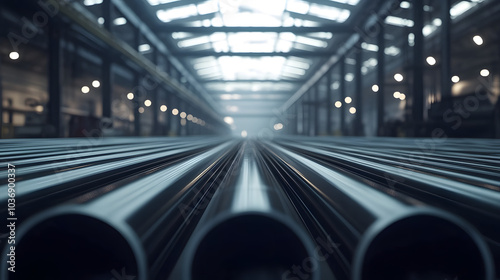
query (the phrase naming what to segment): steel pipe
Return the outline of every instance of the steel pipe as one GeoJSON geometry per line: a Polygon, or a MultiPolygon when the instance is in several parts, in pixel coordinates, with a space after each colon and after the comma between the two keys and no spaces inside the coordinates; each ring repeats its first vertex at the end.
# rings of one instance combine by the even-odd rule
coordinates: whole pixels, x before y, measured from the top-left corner
{"type": "Polygon", "coordinates": [[[33,217],[22,225],[17,233],[16,256],[16,273],[8,273],[8,248],[3,255],[1,279],[73,279],[77,280],[102,279],[110,279],[125,275],[141,280],[166,278],[183,248],[198,219],[199,204],[206,196],[209,191],[217,186],[216,179],[225,172],[226,164],[234,155],[237,144],[231,141],[178,161],[159,166],[154,170],[112,183],[79,197],[68,204],[51,209],[33,217]],[[191,210],[184,210],[180,205],[189,205],[191,210]]]}
{"type": "MultiPolygon", "coordinates": [[[[187,260],[183,262],[182,274],[185,279],[194,280],[211,279],[232,280],[245,279],[290,279],[293,267],[309,260],[313,255],[313,243],[305,231],[302,223],[298,219],[285,195],[279,189],[276,182],[264,165],[256,148],[252,142],[246,142],[240,153],[239,158],[235,161],[233,169],[216,193],[186,249],[187,260]]],[[[319,279],[319,271],[312,271],[306,275],[308,279],[319,279]]]]}
{"type": "MultiPolygon", "coordinates": [[[[297,192],[309,208],[320,208],[316,216],[326,230],[332,234],[344,248],[339,253],[338,259],[345,259],[347,274],[352,280],[395,279],[483,279],[492,280],[494,276],[493,262],[488,248],[481,236],[473,227],[456,216],[432,207],[414,205],[415,201],[392,197],[370,186],[361,178],[351,175],[340,169],[323,161],[317,161],[273,144],[267,144],[268,151],[282,166],[291,180],[302,185],[293,187],[288,193],[297,192]]],[[[312,149],[304,146],[304,150],[312,149]]]]}

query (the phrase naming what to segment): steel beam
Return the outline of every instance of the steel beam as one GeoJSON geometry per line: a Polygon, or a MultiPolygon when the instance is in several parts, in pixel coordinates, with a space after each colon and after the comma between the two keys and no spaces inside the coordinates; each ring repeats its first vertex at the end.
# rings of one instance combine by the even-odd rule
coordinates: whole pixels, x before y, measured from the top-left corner
{"type": "Polygon", "coordinates": [[[340,84],[339,88],[340,96],[340,101],[342,102],[342,106],[340,108],[340,127],[341,133],[342,135],[346,135],[346,126],[345,109],[346,105],[344,100],[346,96],[345,70],[345,57],[341,57],[339,62],[340,74],[340,84]]]}
{"type": "Polygon", "coordinates": [[[166,24],[158,25],[152,30],[157,33],[167,33],[182,32],[198,34],[210,34],[222,32],[229,33],[252,32],[266,33],[269,32],[276,33],[287,32],[291,32],[295,34],[304,34],[320,32],[329,32],[337,34],[354,33],[354,28],[348,25],[340,24],[327,24],[316,27],[241,27],[193,27],[178,25],[166,24]]]}
{"type": "Polygon", "coordinates": [[[444,111],[452,107],[451,100],[451,88],[452,84],[451,79],[451,18],[450,16],[451,0],[443,0],[440,2],[441,6],[441,21],[442,21],[440,34],[441,36],[441,64],[440,62],[441,70],[441,94],[445,107],[444,111]]]}
{"type": "Polygon", "coordinates": [[[273,56],[288,57],[292,57],[292,56],[305,58],[324,57],[330,57],[335,53],[332,51],[302,51],[278,52],[216,52],[212,50],[207,51],[179,51],[173,52],[173,55],[180,58],[185,58],[208,57],[224,57],[228,56],[251,57],[257,57],[255,58],[273,56]]]}
{"type": "Polygon", "coordinates": [[[384,130],[385,100],[385,44],[385,26],[382,21],[379,25],[379,32],[377,35],[377,43],[378,47],[377,56],[377,84],[379,88],[377,95],[377,131],[377,136],[384,136],[384,130]]]}
{"type": "Polygon", "coordinates": [[[363,61],[363,50],[359,43],[355,49],[356,53],[355,54],[356,65],[355,63],[355,74],[354,72],[355,80],[355,97],[356,113],[354,121],[354,135],[359,136],[364,136],[363,117],[363,102],[362,83],[363,79],[361,70],[363,61]]]}
{"type": "Polygon", "coordinates": [[[412,11],[414,24],[412,31],[415,37],[414,41],[413,52],[412,82],[412,102],[411,106],[412,117],[411,121],[407,119],[406,121],[412,123],[412,131],[409,131],[411,135],[416,137],[422,135],[423,121],[424,99],[423,75],[424,73],[423,69],[424,59],[424,54],[423,50],[424,46],[424,38],[422,30],[424,25],[423,12],[423,0],[414,0],[412,3],[412,11]]]}
{"type": "Polygon", "coordinates": [[[332,135],[333,133],[332,120],[332,111],[334,107],[333,96],[333,92],[331,87],[332,81],[332,70],[331,70],[326,73],[327,92],[326,93],[327,102],[326,100],[326,118],[327,116],[326,127],[327,125],[326,131],[327,135],[332,135]]]}
{"type": "Polygon", "coordinates": [[[61,38],[62,36],[60,27],[61,23],[53,20],[49,23],[49,35],[48,58],[49,64],[48,71],[49,69],[48,78],[49,98],[48,107],[49,111],[48,116],[48,121],[53,130],[54,131],[48,133],[51,135],[45,135],[51,137],[63,137],[62,116],[61,110],[62,104],[62,57],[61,38]]]}

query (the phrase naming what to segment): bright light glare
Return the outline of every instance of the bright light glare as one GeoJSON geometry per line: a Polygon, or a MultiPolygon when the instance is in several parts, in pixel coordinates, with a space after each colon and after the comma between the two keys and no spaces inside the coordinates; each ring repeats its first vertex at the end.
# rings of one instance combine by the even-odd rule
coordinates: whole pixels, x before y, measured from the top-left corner
{"type": "Polygon", "coordinates": [[[342,102],[340,101],[336,101],[335,103],[335,107],[338,108],[340,108],[342,106],[342,102]]]}
{"type": "Polygon", "coordinates": [[[232,124],[234,123],[234,119],[231,117],[227,116],[225,117],[224,118],[224,122],[226,122],[228,124],[232,124]]]}
{"type": "Polygon", "coordinates": [[[393,97],[397,99],[400,98],[401,94],[399,91],[397,91],[393,93],[393,97]]]}
{"type": "Polygon", "coordinates": [[[481,36],[477,35],[473,37],[473,40],[475,44],[479,45],[479,46],[483,44],[484,42],[481,36]]]}
{"type": "Polygon", "coordinates": [[[166,112],[168,108],[166,105],[162,105],[161,104],[160,109],[162,112],[166,112]]]}
{"type": "Polygon", "coordinates": [[[459,76],[456,76],[456,75],[452,77],[451,80],[453,83],[456,83],[460,81],[460,80],[459,76]]]}
{"type": "Polygon", "coordinates": [[[125,25],[127,22],[126,18],[122,17],[119,17],[113,20],[114,25],[120,26],[121,25],[125,25]]]}
{"type": "Polygon", "coordinates": [[[379,86],[375,84],[375,85],[372,86],[372,91],[374,92],[378,92],[379,90],[379,86]]]}
{"type": "Polygon", "coordinates": [[[180,116],[182,119],[186,118],[187,114],[185,112],[181,112],[180,115],[180,116]]]}
{"type": "Polygon", "coordinates": [[[81,92],[85,94],[90,92],[90,88],[88,86],[84,86],[81,88],[81,92]]]}
{"type": "Polygon", "coordinates": [[[350,107],[349,111],[351,114],[355,114],[356,112],[356,108],[354,107],[350,107]]]}
{"type": "Polygon", "coordinates": [[[99,88],[100,86],[100,82],[97,80],[95,80],[92,82],[92,86],[95,88],[99,88]]]}
{"type": "Polygon", "coordinates": [[[134,99],[134,94],[132,93],[128,93],[127,95],[127,99],[132,100],[134,99]]]}
{"type": "Polygon", "coordinates": [[[178,115],[179,114],[179,110],[175,108],[172,110],[172,114],[174,115],[178,115]]]}
{"type": "Polygon", "coordinates": [[[346,104],[350,104],[352,102],[352,98],[350,97],[346,97],[344,100],[346,104]]]}
{"type": "Polygon", "coordinates": [[[397,72],[394,76],[394,79],[398,82],[400,82],[404,80],[404,78],[402,74],[398,73],[397,72]]]}
{"type": "Polygon", "coordinates": [[[148,99],[144,101],[144,105],[147,107],[150,107],[152,104],[151,100],[148,99]]]}
{"type": "Polygon", "coordinates": [[[432,66],[436,64],[436,62],[437,62],[435,58],[431,56],[429,56],[426,58],[426,62],[430,65],[432,66]]]}
{"type": "Polygon", "coordinates": [[[480,71],[480,75],[483,77],[485,77],[489,76],[490,73],[488,69],[483,69],[480,71]]]}
{"type": "Polygon", "coordinates": [[[274,125],[274,129],[278,131],[279,130],[283,129],[283,127],[284,127],[282,123],[278,123],[274,125]]]}
{"type": "Polygon", "coordinates": [[[19,59],[20,55],[18,52],[12,51],[14,52],[10,52],[9,57],[11,60],[15,60],[19,59]]]}
{"type": "Polygon", "coordinates": [[[399,99],[403,101],[404,100],[406,99],[406,95],[402,93],[399,95],[399,99]]]}
{"type": "Polygon", "coordinates": [[[249,135],[248,134],[246,130],[242,130],[244,131],[241,131],[241,137],[245,138],[249,135]]]}

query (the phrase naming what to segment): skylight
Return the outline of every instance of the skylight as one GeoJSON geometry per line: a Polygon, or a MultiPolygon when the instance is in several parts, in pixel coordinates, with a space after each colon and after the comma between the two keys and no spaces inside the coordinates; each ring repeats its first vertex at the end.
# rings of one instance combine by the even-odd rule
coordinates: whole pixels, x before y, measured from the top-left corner
{"type": "MultiPolygon", "coordinates": [[[[297,89],[297,83],[291,81],[306,79],[309,71],[317,66],[325,57],[312,58],[291,56],[292,52],[328,52],[336,35],[331,32],[294,33],[290,32],[215,32],[204,32],[199,33],[193,32],[172,32],[171,37],[172,45],[177,47],[178,53],[199,54],[196,58],[190,58],[185,61],[208,91],[220,94],[219,100],[229,101],[252,97],[264,99],[269,94],[277,91],[289,94],[297,89]],[[255,55],[263,52],[263,56],[255,55]]],[[[325,0],[308,2],[304,0],[202,0],[196,1],[174,0],[147,0],[155,11],[158,19],[174,30],[175,26],[198,27],[315,27],[345,23],[351,16],[353,9],[361,0],[325,0]]],[[[244,108],[228,103],[225,108],[230,113],[241,112],[244,108]]],[[[385,50],[394,56],[401,51],[397,49],[389,48],[385,50]]],[[[274,99],[283,98],[284,94],[280,92],[274,99]]],[[[373,46],[369,45],[366,49],[373,50],[373,46]]]]}
{"type": "Polygon", "coordinates": [[[202,1],[198,4],[189,3],[185,4],[180,0],[147,0],[151,6],[158,7],[157,16],[162,22],[169,22],[180,20],[188,25],[193,26],[215,27],[221,26],[314,26],[325,20],[340,23],[345,22],[350,16],[351,12],[347,9],[336,7],[334,3],[340,3],[355,6],[360,0],[329,0],[333,4],[328,6],[328,0],[325,0],[325,5],[315,4],[300,0],[242,0],[238,1],[224,0],[210,0],[202,1]]]}

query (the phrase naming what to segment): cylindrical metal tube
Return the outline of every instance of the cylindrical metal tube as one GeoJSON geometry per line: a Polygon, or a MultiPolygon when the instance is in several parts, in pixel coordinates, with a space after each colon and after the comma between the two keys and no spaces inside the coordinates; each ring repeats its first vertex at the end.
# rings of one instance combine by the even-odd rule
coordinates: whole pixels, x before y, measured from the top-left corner
{"type": "Polygon", "coordinates": [[[290,140],[278,142],[283,146],[328,163],[356,175],[367,179],[371,184],[380,185],[380,188],[393,195],[403,194],[422,203],[456,214],[477,228],[487,243],[495,259],[496,271],[500,270],[500,200],[500,179],[499,170],[500,159],[491,156],[491,151],[495,150],[495,144],[490,141],[448,139],[445,146],[438,146],[433,142],[421,140],[405,141],[401,139],[385,139],[381,141],[372,140],[368,146],[365,139],[327,139],[333,141],[306,139],[300,139],[296,142],[290,140]],[[421,150],[424,143],[429,150],[421,150]]]}
{"type": "MultiPolygon", "coordinates": [[[[334,167],[323,162],[322,164],[271,143],[268,151],[296,181],[303,183],[296,190],[311,208],[319,208],[332,218],[324,218],[322,225],[337,238],[344,250],[339,253],[348,260],[347,264],[352,280],[391,279],[461,279],[483,279],[492,280],[494,276],[493,262],[486,244],[474,228],[459,218],[435,208],[411,205],[387,195],[364,183],[361,178],[349,175],[334,167]]],[[[317,218],[321,220],[321,213],[317,218]]]]}
{"type": "MultiPolygon", "coordinates": [[[[235,162],[233,170],[228,176],[216,193],[186,249],[187,260],[183,264],[182,272],[184,279],[196,280],[209,279],[288,279],[292,269],[295,265],[300,264],[312,257],[314,247],[301,222],[294,219],[295,215],[292,206],[269,174],[252,142],[246,142],[240,155],[240,159],[235,162]]],[[[307,275],[308,279],[318,279],[319,272],[313,271],[307,275]]]]}
{"type": "MultiPolygon", "coordinates": [[[[122,180],[133,175],[153,170],[159,166],[209,149],[223,142],[221,139],[206,139],[202,141],[182,142],[172,141],[166,142],[161,146],[150,149],[148,142],[135,145],[143,148],[138,150],[122,150],[117,154],[103,154],[99,150],[97,155],[92,152],[87,152],[73,155],[65,161],[45,162],[41,159],[42,165],[27,166],[29,160],[19,160],[14,162],[18,167],[16,171],[17,207],[16,216],[19,221],[23,221],[28,217],[45,209],[79,196],[115,181],[122,180]]],[[[9,199],[6,185],[0,185],[0,201],[9,199]]],[[[0,216],[6,216],[8,208],[0,208],[0,216]]],[[[67,141],[60,140],[61,145],[67,141]]]]}
{"type": "Polygon", "coordinates": [[[196,154],[183,160],[168,164],[145,174],[110,184],[80,197],[71,204],[54,208],[32,218],[19,228],[16,243],[16,273],[7,273],[8,250],[3,256],[1,279],[74,279],[78,280],[99,279],[110,279],[125,275],[135,277],[140,280],[153,279],[165,279],[168,275],[198,219],[194,214],[199,208],[199,202],[207,198],[207,193],[216,185],[213,181],[223,172],[227,163],[234,154],[235,142],[227,142],[205,152],[196,154]]]}

